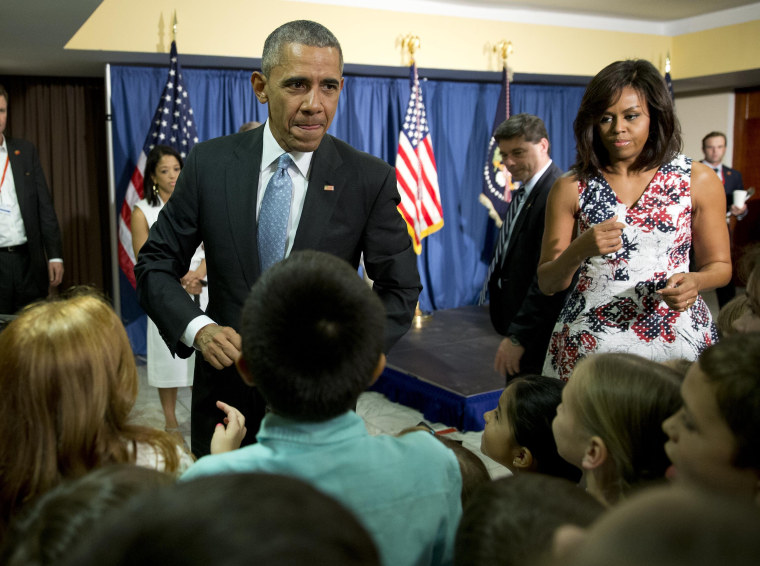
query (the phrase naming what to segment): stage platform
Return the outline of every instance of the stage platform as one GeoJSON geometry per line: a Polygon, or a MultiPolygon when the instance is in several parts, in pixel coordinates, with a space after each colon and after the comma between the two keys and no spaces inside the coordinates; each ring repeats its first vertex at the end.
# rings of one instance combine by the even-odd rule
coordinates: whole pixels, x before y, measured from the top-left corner
{"type": "Polygon", "coordinates": [[[501,339],[491,325],[487,306],[469,306],[455,309],[437,311],[409,331],[394,347],[388,356],[387,366],[381,377],[371,389],[383,393],[391,400],[419,410],[430,422],[441,422],[463,431],[475,431],[484,429],[482,413],[495,407],[506,382],[493,368],[494,355],[501,339]]]}

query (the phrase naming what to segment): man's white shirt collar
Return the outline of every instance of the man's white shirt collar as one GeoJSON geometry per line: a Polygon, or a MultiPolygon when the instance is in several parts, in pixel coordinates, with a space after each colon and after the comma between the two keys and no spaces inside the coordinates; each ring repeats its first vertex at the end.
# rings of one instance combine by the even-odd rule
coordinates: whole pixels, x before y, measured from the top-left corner
{"type": "MultiPolygon", "coordinates": [[[[272,134],[268,119],[264,124],[262,155],[260,171],[267,169],[280,157],[285,150],[281,148],[272,134]]],[[[308,178],[308,174],[311,162],[314,152],[300,152],[295,151],[288,152],[297,168],[301,173],[304,178],[308,178]]]]}
{"type": "Polygon", "coordinates": [[[525,185],[525,191],[526,197],[533,188],[537,182],[546,171],[552,163],[552,159],[549,159],[545,166],[541,169],[533,176],[530,179],[525,185]]]}

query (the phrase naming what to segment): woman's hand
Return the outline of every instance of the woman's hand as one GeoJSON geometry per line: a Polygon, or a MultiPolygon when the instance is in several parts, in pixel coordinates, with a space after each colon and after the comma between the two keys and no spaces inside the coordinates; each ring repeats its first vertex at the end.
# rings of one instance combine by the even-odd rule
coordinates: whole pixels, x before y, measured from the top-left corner
{"type": "Polygon", "coordinates": [[[617,221],[617,216],[614,216],[609,219],[602,222],[591,227],[580,235],[574,243],[578,255],[585,258],[614,253],[620,250],[623,246],[622,237],[622,233],[625,226],[623,223],[617,221]]]}
{"type": "Polygon", "coordinates": [[[668,279],[665,287],[660,292],[661,297],[670,309],[683,312],[692,306],[696,300],[699,294],[699,274],[688,272],[675,274],[668,279]]]}
{"type": "Polygon", "coordinates": [[[196,295],[200,295],[202,290],[202,283],[203,275],[198,272],[199,271],[190,270],[180,281],[183,287],[189,294],[196,295]]]}

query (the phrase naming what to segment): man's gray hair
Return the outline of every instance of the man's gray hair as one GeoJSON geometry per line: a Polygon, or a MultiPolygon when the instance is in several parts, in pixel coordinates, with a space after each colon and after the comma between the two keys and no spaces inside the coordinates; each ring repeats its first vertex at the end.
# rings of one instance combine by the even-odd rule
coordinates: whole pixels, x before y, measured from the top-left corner
{"type": "Polygon", "coordinates": [[[284,24],[273,31],[265,40],[262,58],[262,71],[264,76],[268,78],[271,71],[274,67],[280,64],[284,46],[291,43],[299,44],[314,47],[331,47],[337,49],[340,60],[340,70],[341,76],[343,71],[343,59],[341,47],[336,37],[327,28],[320,24],[309,20],[296,20],[284,24]]]}

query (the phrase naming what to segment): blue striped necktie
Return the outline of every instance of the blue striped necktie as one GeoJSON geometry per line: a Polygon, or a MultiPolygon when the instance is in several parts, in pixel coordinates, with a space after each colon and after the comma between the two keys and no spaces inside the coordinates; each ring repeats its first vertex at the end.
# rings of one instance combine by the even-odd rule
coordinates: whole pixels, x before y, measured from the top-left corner
{"type": "Polygon", "coordinates": [[[257,234],[261,272],[265,271],[275,263],[283,259],[286,251],[287,239],[287,230],[291,204],[293,188],[292,180],[288,172],[288,168],[291,162],[290,156],[286,153],[279,157],[276,171],[269,181],[266,188],[259,213],[257,234]]]}
{"type": "Polygon", "coordinates": [[[489,281],[497,267],[503,263],[507,248],[510,236],[516,217],[525,194],[525,188],[521,187],[513,193],[511,202],[499,233],[495,252],[489,267],[486,279],[480,293],[479,304],[485,304],[487,297],[489,281]]]}

